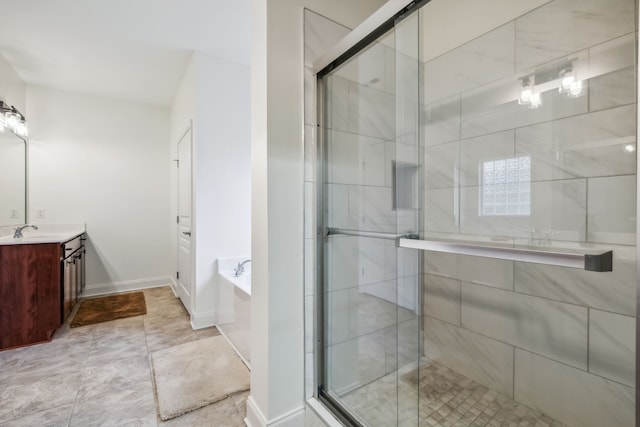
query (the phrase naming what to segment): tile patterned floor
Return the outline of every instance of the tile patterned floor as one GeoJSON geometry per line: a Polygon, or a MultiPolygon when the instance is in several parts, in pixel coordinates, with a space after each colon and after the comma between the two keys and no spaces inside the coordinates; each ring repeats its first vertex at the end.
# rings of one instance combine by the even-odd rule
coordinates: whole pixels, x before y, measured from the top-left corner
{"type": "Polygon", "coordinates": [[[0,425],[13,427],[110,426],[134,426],[183,427],[196,426],[243,427],[247,392],[238,394],[222,401],[166,422],[158,420],[153,390],[149,354],[154,351],[220,334],[215,327],[196,331],[191,329],[186,311],[169,287],[144,290],[147,307],[147,315],[70,329],[67,321],[49,343],[0,352],[0,425]]]}
{"type": "Polygon", "coordinates": [[[419,369],[406,368],[397,374],[393,373],[352,392],[343,397],[343,401],[369,426],[378,427],[397,425],[409,427],[566,427],[565,425],[534,409],[530,408],[504,396],[448,368],[426,358],[422,358],[419,369]]]}

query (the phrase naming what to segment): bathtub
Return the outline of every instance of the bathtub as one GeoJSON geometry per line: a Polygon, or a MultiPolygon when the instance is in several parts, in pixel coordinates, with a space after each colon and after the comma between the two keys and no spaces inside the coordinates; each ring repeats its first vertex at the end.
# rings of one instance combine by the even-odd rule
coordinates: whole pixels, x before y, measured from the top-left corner
{"type": "Polygon", "coordinates": [[[224,335],[247,366],[250,368],[250,349],[251,303],[250,299],[251,293],[251,263],[245,264],[245,271],[236,277],[234,270],[238,263],[250,258],[242,257],[240,258],[218,258],[218,290],[217,307],[218,319],[217,326],[220,332],[224,335]]]}

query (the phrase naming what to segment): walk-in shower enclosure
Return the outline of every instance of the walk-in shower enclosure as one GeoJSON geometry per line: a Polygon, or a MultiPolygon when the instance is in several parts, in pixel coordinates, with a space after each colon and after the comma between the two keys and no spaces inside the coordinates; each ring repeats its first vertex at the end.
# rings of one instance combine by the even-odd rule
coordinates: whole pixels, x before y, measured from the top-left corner
{"type": "Polygon", "coordinates": [[[623,427],[636,425],[636,263],[637,6],[635,0],[531,0],[505,1],[434,0],[410,5],[375,28],[359,43],[343,43],[347,48],[318,73],[318,183],[318,297],[317,396],[346,423],[367,426],[532,426],[623,427]]]}

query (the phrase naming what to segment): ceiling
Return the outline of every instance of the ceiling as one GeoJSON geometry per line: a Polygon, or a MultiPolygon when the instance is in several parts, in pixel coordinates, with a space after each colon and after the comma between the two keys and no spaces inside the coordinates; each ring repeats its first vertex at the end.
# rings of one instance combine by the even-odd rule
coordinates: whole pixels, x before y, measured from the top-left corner
{"type": "Polygon", "coordinates": [[[250,65],[250,0],[0,0],[0,54],[4,56],[26,83],[46,86],[68,91],[102,96],[162,107],[170,107],[193,51],[211,56],[250,65]]]}

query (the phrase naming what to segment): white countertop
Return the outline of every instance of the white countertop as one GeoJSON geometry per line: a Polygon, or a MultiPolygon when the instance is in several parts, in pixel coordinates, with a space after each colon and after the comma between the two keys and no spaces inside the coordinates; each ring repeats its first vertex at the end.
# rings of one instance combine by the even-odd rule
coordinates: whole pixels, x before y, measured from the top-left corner
{"type": "Polygon", "coordinates": [[[38,230],[28,227],[23,230],[23,237],[18,239],[13,238],[16,226],[12,226],[0,227],[0,245],[30,244],[51,243],[64,243],[86,232],[85,224],[35,224],[38,228],[38,230]]]}

